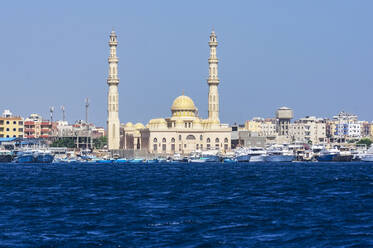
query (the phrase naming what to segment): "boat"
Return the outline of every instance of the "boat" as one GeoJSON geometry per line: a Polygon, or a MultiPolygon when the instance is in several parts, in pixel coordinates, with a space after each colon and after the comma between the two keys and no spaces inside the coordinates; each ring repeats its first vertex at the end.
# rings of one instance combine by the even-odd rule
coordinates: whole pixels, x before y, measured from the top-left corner
{"type": "Polygon", "coordinates": [[[265,162],[266,156],[266,152],[264,148],[258,147],[250,147],[248,153],[250,156],[250,162],[265,162]]]}
{"type": "Polygon", "coordinates": [[[265,161],[268,162],[292,162],[295,158],[293,151],[286,149],[286,147],[284,146],[273,146],[269,148],[267,152],[267,156],[265,157],[265,161]]]}
{"type": "Polygon", "coordinates": [[[175,155],[171,158],[171,162],[176,162],[174,163],[181,162],[188,162],[188,158],[186,157],[182,157],[181,154],[173,154],[175,155]]]}
{"type": "Polygon", "coordinates": [[[328,149],[324,148],[322,149],[317,157],[317,160],[320,162],[348,162],[352,161],[353,156],[350,151],[346,148],[341,147],[340,149],[336,148],[328,149]]]}
{"type": "Polygon", "coordinates": [[[12,162],[13,158],[13,155],[11,151],[5,150],[0,150],[0,163],[5,163],[12,162]]]}
{"type": "Polygon", "coordinates": [[[38,163],[52,163],[54,159],[54,155],[49,151],[38,151],[34,153],[35,161],[33,162],[38,163]]]}
{"type": "Polygon", "coordinates": [[[237,160],[233,158],[224,158],[223,161],[225,163],[237,163],[237,160]]]}
{"type": "Polygon", "coordinates": [[[207,151],[203,151],[201,154],[200,160],[201,159],[206,160],[206,162],[220,162],[220,160],[219,151],[217,150],[209,150],[207,151]]]}
{"type": "Polygon", "coordinates": [[[250,161],[251,155],[248,153],[251,151],[247,148],[238,148],[235,152],[235,157],[238,163],[239,162],[248,162],[250,161]]]}
{"type": "Polygon", "coordinates": [[[100,159],[96,161],[96,163],[103,164],[110,164],[114,162],[114,160],[110,159],[100,159]]]}
{"type": "Polygon", "coordinates": [[[373,162],[373,146],[369,148],[365,154],[361,157],[361,161],[366,162],[373,162]]]}
{"type": "Polygon", "coordinates": [[[149,159],[151,160],[147,160],[146,163],[149,164],[156,164],[160,161],[157,159],[149,159]]]}
{"type": "Polygon", "coordinates": [[[16,161],[15,159],[16,163],[35,163],[36,159],[36,154],[35,156],[34,151],[28,150],[24,150],[26,151],[19,151],[17,154],[16,161]]]}
{"type": "Polygon", "coordinates": [[[187,162],[192,163],[203,163],[207,162],[207,159],[199,158],[192,158],[194,159],[189,159],[189,161],[187,162]]]}
{"type": "Polygon", "coordinates": [[[125,158],[119,158],[113,161],[115,162],[112,163],[116,163],[123,164],[121,163],[126,163],[129,161],[125,158]]]}
{"type": "Polygon", "coordinates": [[[127,162],[131,164],[137,164],[145,162],[144,161],[144,159],[143,159],[137,158],[139,159],[132,159],[127,162]]]}

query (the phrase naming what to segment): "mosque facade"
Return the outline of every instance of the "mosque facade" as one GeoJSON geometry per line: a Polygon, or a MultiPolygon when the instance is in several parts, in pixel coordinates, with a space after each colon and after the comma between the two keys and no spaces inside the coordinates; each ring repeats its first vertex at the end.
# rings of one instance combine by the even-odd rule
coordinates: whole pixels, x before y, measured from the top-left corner
{"type": "Polygon", "coordinates": [[[219,117],[219,101],[218,86],[220,82],[218,75],[218,59],[216,53],[216,49],[218,44],[216,35],[213,30],[209,38],[210,56],[208,60],[209,66],[209,75],[207,82],[209,87],[208,98],[208,119],[203,119],[198,116],[198,110],[191,98],[183,94],[175,99],[171,107],[171,117],[151,119],[146,126],[140,123],[134,124],[130,122],[121,125],[121,131],[120,148],[127,150],[140,150],[155,154],[189,154],[194,151],[199,150],[218,150],[223,153],[231,150],[231,129],[228,124],[221,124],[219,117]]]}

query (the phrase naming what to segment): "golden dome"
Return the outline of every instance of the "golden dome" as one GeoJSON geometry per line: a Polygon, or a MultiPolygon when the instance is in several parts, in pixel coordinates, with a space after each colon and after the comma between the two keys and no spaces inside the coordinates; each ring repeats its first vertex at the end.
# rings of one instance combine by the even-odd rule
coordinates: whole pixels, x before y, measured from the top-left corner
{"type": "Polygon", "coordinates": [[[125,127],[133,127],[133,126],[132,122],[127,122],[129,123],[126,123],[125,127]]]}
{"type": "Polygon", "coordinates": [[[145,128],[143,124],[141,123],[136,123],[134,127],[137,129],[144,129],[145,128]]]}
{"type": "Polygon", "coordinates": [[[183,110],[188,111],[196,111],[196,109],[195,105],[193,101],[190,97],[184,95],[180,95],[182,96],[177,97],[174,101],[171,108],[172,111],[179,111],[183,110]]]}

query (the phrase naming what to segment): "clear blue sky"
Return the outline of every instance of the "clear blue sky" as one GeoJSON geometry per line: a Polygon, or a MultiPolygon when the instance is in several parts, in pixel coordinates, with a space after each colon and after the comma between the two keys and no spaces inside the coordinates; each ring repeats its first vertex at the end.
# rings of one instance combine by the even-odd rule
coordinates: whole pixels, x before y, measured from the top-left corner
{"type": "Polygon", "coordinates": [[[194,100],[202,116],[207,117],[208,37],[213,26],[217,34],[219,43],[218,47],[220,87],[221,120],[226,123],[241,122],[256,116],[272,117],[276,108],[284,105],[293,108],[297,118],[309,115],[328,117],[336,114],[341,110],[356,113],[360,119],[372,120],[373,58],[373,1],[344,1],[340,0],[298,1],[258,0],[254,1],[8,1],[2,3],[0,14],[0,27],[2,34],[0,41],[0,74],[1,90],[0,111],[7,109],[24,117],[35,111],[47,118],[49,106],[56,106],[55,120],[62,117],[59,107],[65,104],[68,121],[84,119],[84,98],[89,97],[91,101],[89,119],[100,125],[105,125],[106,119],[108,37],[113,26],[117,33],[119,41],[118,54],[120,60],[119,67],[120,120],[146,123],[152,118],[169,116],[172,102],[183,91],[194,100]]]}

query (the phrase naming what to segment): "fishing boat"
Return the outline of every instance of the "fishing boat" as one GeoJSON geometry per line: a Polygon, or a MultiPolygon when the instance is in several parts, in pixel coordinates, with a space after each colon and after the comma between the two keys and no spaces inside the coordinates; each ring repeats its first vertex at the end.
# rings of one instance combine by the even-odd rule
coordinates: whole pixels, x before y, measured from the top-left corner
{"type": "Polygon", "coordinates": [[[13,155],[11,151],[5,150],[0,150],[0,163],[5,163],[12,162],[13,158],[13,155]]]}
{"type": "Polygon", "coordinates": [[[30,150],[26,150],[24,151],[20,151],[17,153],[16,162],[17,163],[35,163],[36,159],[36,155],[35,155],[34,151],[30,150]]]}
{"type": "Polygon", "coordinates": [[[34,154],[35,159],[35,163],[52,163],[54,159],[54,155],[49,151],[43,151],[39,150],[41,151],[36,151],[34,154]]]}

